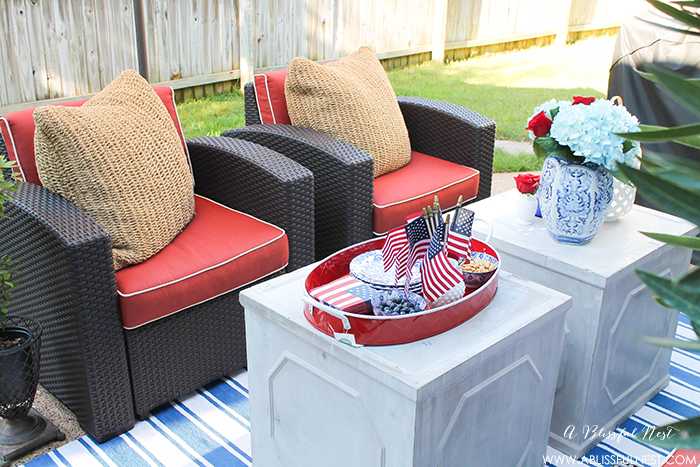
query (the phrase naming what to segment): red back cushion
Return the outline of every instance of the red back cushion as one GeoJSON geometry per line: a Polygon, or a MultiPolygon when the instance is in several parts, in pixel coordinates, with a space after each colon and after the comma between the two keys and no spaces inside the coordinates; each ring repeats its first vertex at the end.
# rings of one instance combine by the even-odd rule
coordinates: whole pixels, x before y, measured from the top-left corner
{"type": "Polygon", "coordinates": [[[285,83],[287,75],[287,69],[273,71],[263,74],[259,74],[254,76],[253,82],[261,124],[292,124],[288,114],[285,93],[285,83]]]}
{"type": "MultiPolygon", "coordinates": [[[[33,107],[9,113],[0,118],[0,131],[8,152],[8,159],[16,162],[16,170],[21,179],[30,183],[41,185],[36,166],[34,148],[34,136],[35,128],[33,116],[33,107]]],[[[164,104],[174,123],[187,155],[187,148],[174,101],[174,93],[170,87],[160,86],[155,86],[154,89],[164,104]]],[[[82,100],[66,102],[56,105],[73,106],[81,106],[87,99],[82,100]]]]}

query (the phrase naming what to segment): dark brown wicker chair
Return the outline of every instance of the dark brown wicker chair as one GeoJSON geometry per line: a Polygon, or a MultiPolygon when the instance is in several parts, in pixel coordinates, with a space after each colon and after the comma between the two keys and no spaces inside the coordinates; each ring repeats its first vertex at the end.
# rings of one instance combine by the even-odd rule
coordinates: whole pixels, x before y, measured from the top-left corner
{"type": "Polygon", "coordinates": [[[461,193],[465,200],[484,198],[490,196],[495,133],[495,122],[461,106],[414,97],[399,97],[398,102],[407,126],[415,161],[419,163],[372,180],[372,160],[368,154],[345,142],[311,129],[292,126],[287,112],[284,91],[285,69],[256,75],[254,81],[245,85],[245,105],[246,127],[223,132],[223,136],[243,139],[260,144],[281,153],[305,166],[314,173],[316,188],[316,250],[318,259],[348,245],[382,234],[403,222],[404,216],[429,203],[436,193],[445,207],[451,207],[461,193]],[[478,170],[478,184],[459,186],[450,182],[450,172],[461,173],[463,178],[470,178],[466,167],[478,170]],[[400,198],[401,187],[413,187],[413,192],[422,190],[423,196],[402,195],[411,202],[402,207],[390,200],[400,198]],[[426,189],[417,187],[416,177],[433,184],[426,189]],[[433,168],[441,173],[440,177],[429,173],[433,168]],[[387,220],[387,206],[394,210],[387,220]],[[447,176],[443,187],[438,180],[447,176]]]}
{"type": "MultiPolygon", "coordinates": [[[[75,413],[83,429],[100,442],[132,428],[136,418],[146,417],[151,409],[186,394],[211,381],[247,366],[243,311],[238,300],[239,289],[228,291],[133,329],[126,329],[122,321],[116,276],[112,266],[111,240],[99,225],[73,204],[35,183],[19,183],[18,190],[6,207],[6,215],[0,222],[1,253],[12,257],[15,283],[10,314],[33,318],[42,323],[44,330],[40,383],[75,413]]],[[[314,234],[313,177],[309,170],[282,155],[253,143],[226,138],[204,137],[187,142],[198,194],[220,203],[222,208],[233,208],[285,229],[289,247],[288,270],[309,264],[314,258],[314,234]]],[[[8,136],[9,122],[0,120],[0,126],[5,125],[5,141],[18,148],[21,142],[8,136]]],[[[7,148],[0,143],[0,154],[7,154],[7,148]]],[[[244,237],[249,232],[230,232],[244,237]]]]}

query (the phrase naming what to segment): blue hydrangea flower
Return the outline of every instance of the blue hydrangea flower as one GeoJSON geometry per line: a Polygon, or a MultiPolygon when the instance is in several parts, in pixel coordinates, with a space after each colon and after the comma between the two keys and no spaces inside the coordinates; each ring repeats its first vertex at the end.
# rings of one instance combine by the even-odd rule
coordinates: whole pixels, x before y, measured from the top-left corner
{"type": "Polygon", "coordinates": [[[580,104],[576,105],[561,106],[554,120],[549,133],[558,143],[569,147],[575,155],[583,157],[585,161],[603,166],[609,170],[613,170],[616,163],[633,164],[636,158],[640,153],[640,146],[638,142],[631,142],[631,148],[624,152],[623,147],[624,139],[614,134],[620,132],[630,132],[639,131],[638,120],[623,107],[614,105],[609,100],[597,100],[589,105],[580,104]]]}

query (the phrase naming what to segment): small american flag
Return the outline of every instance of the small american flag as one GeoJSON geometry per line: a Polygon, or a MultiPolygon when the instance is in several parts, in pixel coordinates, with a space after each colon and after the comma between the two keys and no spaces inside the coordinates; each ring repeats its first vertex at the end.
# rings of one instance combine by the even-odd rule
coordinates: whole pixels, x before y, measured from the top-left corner
{"type": "Polygon", "coordinates": [[[411,271],[416,262],[424,257],[430,242],[430,236],[428,228],[428,223],[424,217],[417,217],[406,225],[406,230],[410,251],[406,263],[406,278],[405,285],[407,289],[412,279],[411,271]]]}
{"type": "Polygon", "coordinates": [[[458,208],[453,222],[448,233],[447,248],[448,253],[454,257],[459,259],[464,258],[470,258],[471,254],[471,244],[472,228],[474,220],[474,212],[465,208],[458,208]]]}
{"type": "Polygon", "coordinates": [[[430,302],[435,301],[463,280],[462,274],[459,269],[450,262],[445,252],[444,238],[445,230],[445,223],[438,226],[431,240],[424,260],[421,267],[422,285],[423,296],[430,302]]]}
{"type": "Polygon", "coordinates": [[[371,288],[366,284],[348,275],[324,285],[311,290],[310,295],[322,302],[344,311],[353,313],[364,314],[371,312],[371,288]]]}
{"type": "MultiPolygon", "coordinates": [[[[406,230],[403,225],[390,231],[387,235],[382,251],[382,255],[384,270],[387,271],[397,264],[408,247],[408,240],[406,234],[406,230]]],[[[405,257],[403,259],[405,263],[405,257]]]]}
{"type": "Polygon", "coordinates": [[[415,230],[414,227],[409,227],[422,217],[420,212],[417,213],[410,215],[405,218],[406,224],[404,230],[407,240],[405,247],[398,251],[396,257],[396,264],[395,279],[397,283],[402,277],[407,276],[406,288],[408,289],[411,277],[410,269],[415,265],[415,260],[412,256],[412,247],[413,243],[411,239],[411,231],[415,230]]]}

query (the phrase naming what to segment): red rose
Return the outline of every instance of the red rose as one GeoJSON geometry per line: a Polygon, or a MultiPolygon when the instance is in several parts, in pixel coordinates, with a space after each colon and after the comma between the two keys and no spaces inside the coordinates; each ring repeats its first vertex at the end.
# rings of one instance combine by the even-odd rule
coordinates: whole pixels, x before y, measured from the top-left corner
{"type": "Polygon", "coordinates": [[[518,191],[524,194],[534,194],[537,190],[540,180],[540,175],[527,173],[525,174],[521,174],[514,177],[518,191]]]}
{"type": "Polygon", "coordinates": [[[547,135],[552,125],[552,121],[543,110],[533,117],[528,123],[527,129],[533,132],[536,137],[541,137],[547,135]]]}
{"type": "Polygon", "coordinates": [[[574,96],[573,98],[572,105],[580,104],[589,105],[595,101],[597,99],[594,97],[574,96]]]}

